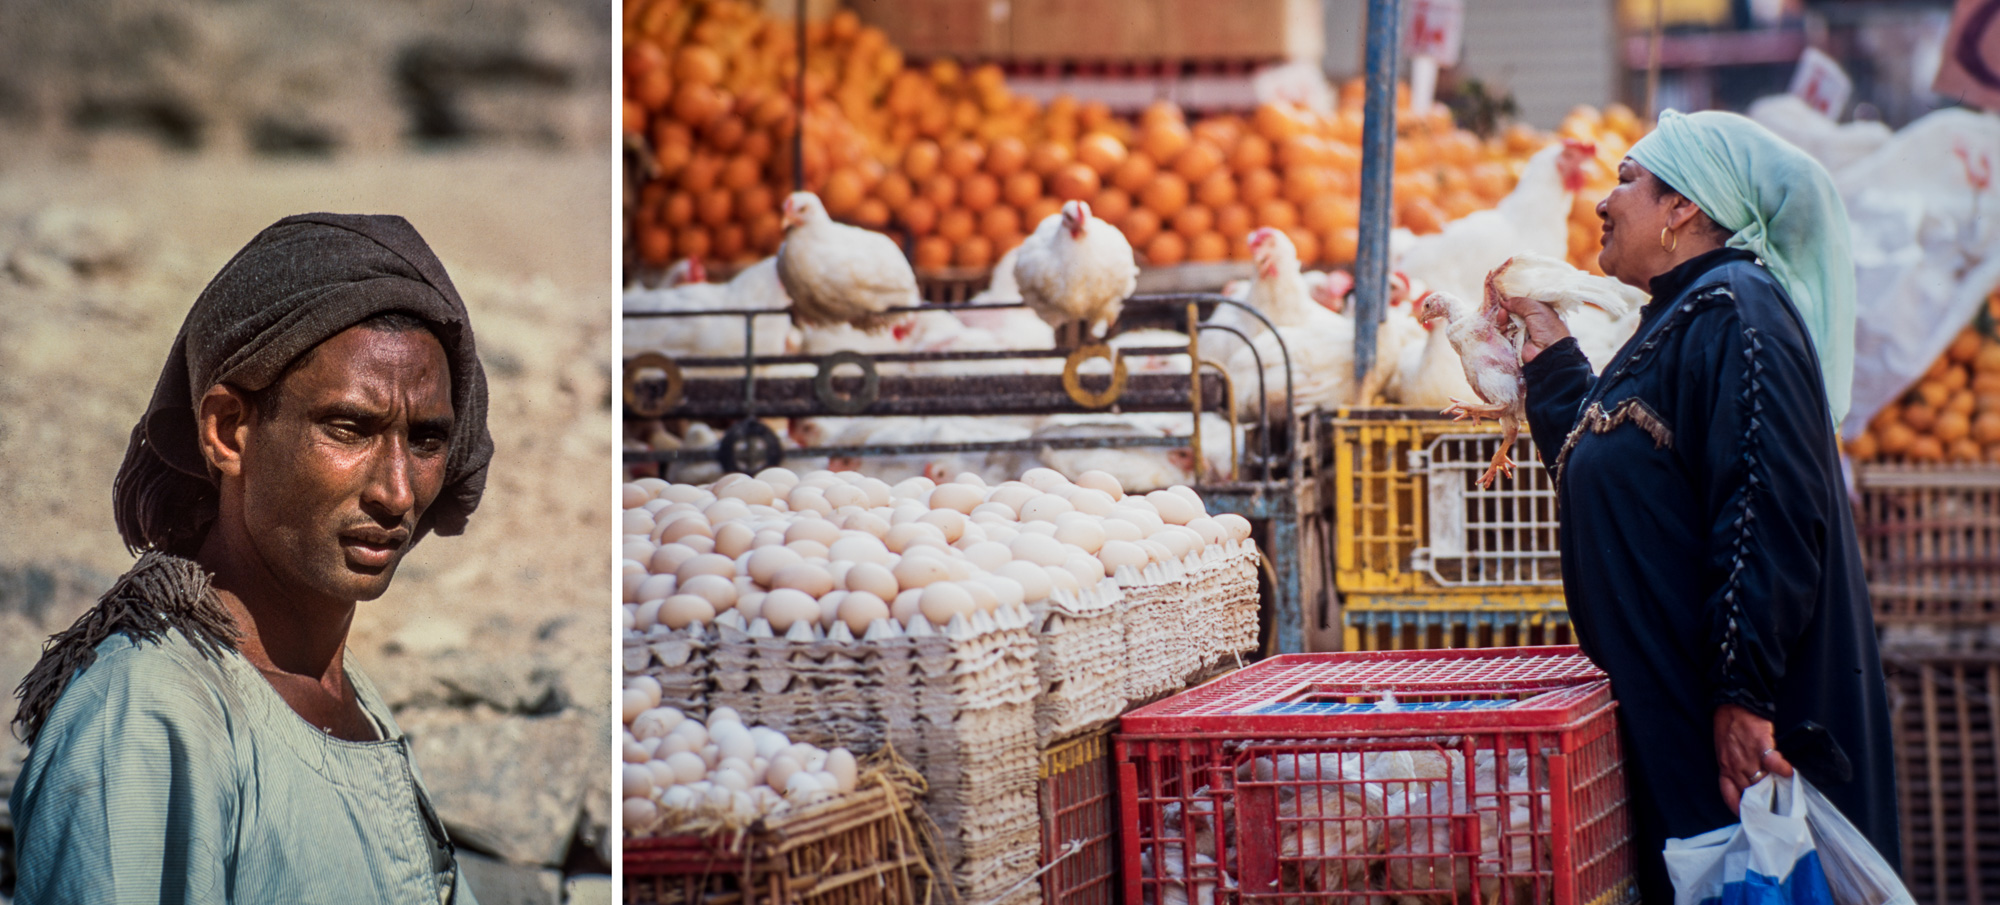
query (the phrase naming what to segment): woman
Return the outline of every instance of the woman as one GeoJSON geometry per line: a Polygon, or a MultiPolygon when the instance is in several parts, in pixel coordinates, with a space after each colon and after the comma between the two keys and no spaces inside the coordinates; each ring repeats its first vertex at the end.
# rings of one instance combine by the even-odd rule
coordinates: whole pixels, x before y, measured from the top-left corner
{"type": "Polygon", "coordinates": [[[1557,486],[1565,594],[1582,647],[1610,676],[1621,709],[1641,890],[1647,903],[1674,900],[1660,853],[1665,841],[1733,824],[1742,791],[1768,774],[1802,770],[1894,864],[1900,863],[1886,694],[1835,438],[1835,426],[1846,410],[1851,371],[1854,281],[1844,209],[1823,167],[1745,117],[1720,112],[1669,113],[1620,165],[1618,186],[1596,207],[1604,226],[1600,264],[1607,274],[1652,294],[1637,331],[1598,378],[1551,308],[1525,299],[1506,302],[1528,327],[1523,352],[1530,429],[1557,486]]]}

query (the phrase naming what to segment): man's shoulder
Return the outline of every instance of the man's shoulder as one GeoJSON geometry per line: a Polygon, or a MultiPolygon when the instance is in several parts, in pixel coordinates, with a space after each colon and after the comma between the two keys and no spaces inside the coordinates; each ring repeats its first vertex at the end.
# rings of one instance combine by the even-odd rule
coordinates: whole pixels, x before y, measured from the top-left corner
{"type": "Polygon", "coordinates": [[[219,717],[237,695],[223,664],[208,657],[176,631],[171,630],[154,639],[137,638],[125,633],[113,634],[97,645],[93,662],[72,678],[62,697],[77,697],[76,707],[65,707],[67,700],[58,704],[56,718],[64,716],[60,711],[69,710],[74,715],[78,706],[96,709],[112,706],[128,710],[153,711],[170,718],[219,717]]]}

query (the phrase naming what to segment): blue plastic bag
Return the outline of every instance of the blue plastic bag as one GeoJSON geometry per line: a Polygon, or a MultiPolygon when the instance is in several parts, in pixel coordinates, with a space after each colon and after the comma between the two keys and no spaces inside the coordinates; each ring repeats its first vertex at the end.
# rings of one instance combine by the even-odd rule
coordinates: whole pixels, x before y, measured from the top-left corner
{"type": "Polygon", "coordinates": [[[1674,905],[1836,905],[1807,820],[1807,805],[1796,786],[1805,781],[1795,775],[1790,781],[1768,776],[1744,792],[1739,813],[1741,823],[1685,839],[1668,839],[1663,855],[1676,892],[1674,905]]]}
{"type": "Polygon", "coordinates": [[[1745,790],[1739,814],[1741,823],[1685,839],[1669,840],[1663,853],[1676,893],[1674,905],[1915,905],[1895,871],[1837,808],[1798,774],[1788,781],[1771,775],[1745,790]]]}

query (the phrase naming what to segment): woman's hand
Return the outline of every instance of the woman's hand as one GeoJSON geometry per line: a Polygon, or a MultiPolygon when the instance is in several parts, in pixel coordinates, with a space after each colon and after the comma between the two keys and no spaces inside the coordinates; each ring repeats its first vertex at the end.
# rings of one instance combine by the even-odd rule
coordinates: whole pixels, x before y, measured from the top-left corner
{"type": "Polygon", "coordinates": [[[1722,795],[1733,813],[1739,812],[1742,792],[1771,773],[1790,778],[1794,767],[1775,749],[1773,724],[1734,704],[1723,704],[1714,712],[1714,734],[1722,795]]]}
{"type": "Polygon", "coordinates": [[[1526,329],[1522,352],[1523,363],[1532,361],[1542,350],[1560,340],[1571,335],[1562,319],[1553,307],[1546,303],[1535,299],[1502,296],[1500,300],[1503,307],[1511,314],[1521,319],[1526,329]]]}

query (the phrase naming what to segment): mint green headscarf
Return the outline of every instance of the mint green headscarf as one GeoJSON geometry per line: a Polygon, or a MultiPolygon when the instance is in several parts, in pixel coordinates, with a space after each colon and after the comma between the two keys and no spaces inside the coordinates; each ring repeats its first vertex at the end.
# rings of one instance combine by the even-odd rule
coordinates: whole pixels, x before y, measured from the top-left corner
{"type": "Polygon", "coordinates": [[[1656,129],[1631,147],[1627,155],[1691,201],[1718,224],[1733,233],[1726,245],[1756,254],[1785,289],[1812,337],[1820,362],[1833,418],[1837,424],[1849,409],[1854,357],[1856,281],[1846,209],[1829,173],[1816,160],[1752,120],[1734,113],[1707,111],[1686,115],[1671,110],[1661,113],[1656,129]]]}

